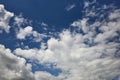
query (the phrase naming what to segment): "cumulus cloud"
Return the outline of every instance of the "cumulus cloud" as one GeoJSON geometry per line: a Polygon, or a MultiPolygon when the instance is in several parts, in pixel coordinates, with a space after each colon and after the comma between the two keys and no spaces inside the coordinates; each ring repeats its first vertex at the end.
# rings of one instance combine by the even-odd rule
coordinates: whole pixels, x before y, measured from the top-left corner
{"type": "Polygon", "coordinates": [[[31,65],[30,64],[26,64],[26,60],[22,58],[18,57],[12,54],[14,53],[11,53],[11,50],[6,48],[2,45],[0,43],[0,80],[34,80],[34,77],[31,71],[31,65]]]}
{"type": "Polygon", "coordinates": [[[48,40],[46,44],[47,44],[47,49],[21,49],[17,49],[14,51],[16,55],[19,55],[32,60],[38,60],[40,64],[50,63],[51,64],[56,64],[55,68],[60,68],[62,71],[57,77],[52,75],[52,76],[47,72],[43,73],[43,72],[40,74],[36,73],[37,78],[39,77],[46,80],[49,77],[50,80],[75,80],[111,80],[115,78],[116,77],[120,78],[120,60],[118,57],[120,57],[118,54],[119,54],[119,46],[120,46],[119,42],[120,38],[119,34],[120,28],[120,21],[119,17],[115,17],[120,13],[118,8],[116,11],[109,12],[108,17],[106,22],[106,20],[103,22],[98,19],[93,23],[89,23],[90,18],[85,16],[86,17],[82,19],[74,22],[70,25],[73,26],[78,27],[80,32],[75,32],[76,30],[72,32],[68,31],[70,30],[65,30],[61,32],[58,36],[60,38],[55,38],[53,37],[48,40]],[[40,77],[41,75],[44,76],[49,76],[47,77],[40,77]],[[31,53],[31,55],[27,55],[30,53],[31,53]],[[111,15],[112,13],[112,17],[111,15]],[[116,56],[117,53],[117,57],[116,56]]]}
{"type": "Polygon", "coordinates": [[[77,34],[73,36],[72,35],[69,31],[64,31],[64,32],[60,34],[60,40],[54,39],[56,38],[51,38],[48,42],[48,49],[44,50],[45,51],[37,49],[39,50],[32,49],[32,51],[30,50],[25,50],[19,49],[21,50],[20,52],[17,48],[16,53],[17,55],[21,55],[29,59],[36,59],[39,60],[40,63],[49,63],[53,64],[56,63],[57,65],[56,67],[61,69],[65,72],[69,71],[69,73],[62,73],[57,77],[57,79],[61,79],[59,77],[64,74],[65,75],[61,77],[63,78],[68,77],[64,80],[84,80],[111,80],[118,75],[120,75],[119,70],[120,64],[119,66],[120,59],[119,59],[115,57],[114,56],[118,46],[120,45],[116,43],[103,44],[99,44],[92,47],[90,47],[86,44],[83,43],[84,39],[84,37],[79,34],[77,34]],[[32,58],[28,55],[31,55],[32,52],[32,58]],[[22,53],[22,51],[24,52],[26,53],[22,53]]]}
{"type": "Polygon", "coordinates": [[[32,33],[33,28],[30,26],[28,26],[22,29],[23,28],[21,28],[17,35],[17,38],[20,39],[25,39],[26,36],[30,36],[32,33]]]}
{"type": "Polygon", "coordinates": [[[0,4],[0,30],[3,30],[8,33],[10,28],[9,23],[10,19],[14,16],[14,14],[6,10],[5,11],[4,5],[0,4]]]}
{"type": "Polygon", "coordinates": [[[45,35],[43,34],[41,34],[36,31],[35,32],[31,26],[28,26],[24,28],[19,28],[21,29],[17,32],[16,36],[17,38],[23,40],[21,39],[26,39],[26,37],[27,37],[33,36],[33,38],[34,36],[33,41],[38,42],[40,42],[41,41],[44,36],[45,38],[45,35]]]}
{"type": "MultiPolygon", "coordinates": [[[[90,13],[86,13],[83,17],[83,18],[73,22],[70,26],[74,27],[77,27],[77,32],[75,28],[74,29],[72,33],[69,29],[64,30],[58,34],[57,38],[53,37],[52,37],[38,49],[36,48],[30,49],[26,49],[16,48],[13,53],[8,49],[6,49],[2,44],[0,47],[0,76],[2,80],[49,80],[100,80],[112,80],[117,77],[120,78],[120,49],[120,20],[119,13],[120,15],[120,10],[118,9],[117,9],[113,11],[109,11],[108,15],[104,20],[102,16],[100,15],[105,15],[104,13],[98,14],[97,11],[98,9],[93,8],[90,10],[85,10],[94,13],[96,13],[96,15],[91,15],[90,13]],[[59,68],[63,72],[60,72],[58,76],[53,75],[46,71],[35,71],[35,73],[32,73],[31,69],[32,65],[30,64],[26,64],[26,60],[24,59],[34,60],[38,62],[37,64],[41,64],[46,66],[47,67],[52,67],[48,64],[52,64],[54,65],[52,69],[59,68]],[[91,23],[90,24],[91,18],[97,19],[91,23]],[[18,57],[16,56],[21,56],[22,58],[18,57]],[[94,16],[98,16],[97,18],[94,16]]],[[[17,38],[20,39],[24,39],[28,36],[32,36],[37,37],[39,33],[33,30],[32,26],[28,26],[24,28],[20,28],[19,33],[18,31],[17,38]]],[[[107,8],[99,8],[100,12],[107,8]]],[[[86,9],[89,5],[86,4],[86,9]]],[[[95,4],[96,0],[94,0],[95,4]]]]}

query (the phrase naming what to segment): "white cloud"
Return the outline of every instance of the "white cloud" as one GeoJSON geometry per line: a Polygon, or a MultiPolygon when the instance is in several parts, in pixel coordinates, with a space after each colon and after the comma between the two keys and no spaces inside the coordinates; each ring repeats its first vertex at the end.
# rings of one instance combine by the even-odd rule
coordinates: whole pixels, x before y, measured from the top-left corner
{"type": "Polygon", "coordinates": [[[36,30],[35,32],[31,26],[28,26],[24,28],[19,28],[21,29],[17,32],[16,37],[19,39],[26,39],[26,37],[27,37],[33,36],[33,38],[34,36],[33,41],[38,42],[40,42],[44,36],[45,38],[46,36],[46,35],[38,33],[36,30]]]}
{"type": "Polygon", "coordinates": [[[84,4],[84,8],[85,8],[89,7],[90,3],[91,2],[85,1],[84,4]]]}
{"type": "Polygon", "coordinates": [[[19,28],[26,25],[31,25],[33,21],[23,17],[22,13],[18,15],[15,15],[14,17],[13,28],[15,25],[18,29],[19,28]]]}
{"type": "Polygon", "coordinates": [[[96,3],[96,0],[89,1],[85,0],[87,1],[84,1],[84,8],[87,8],[96,3]]]}
{"type": "Polygon", "coordinates": [[[114,19],[118,18],[119,20],[120,16],[120,9],[116,10],[113,11],[115,12],[110,13],[109,18],[110,19],[114,19]]]}
{"type": "Polygon", "coordinates": [[[0,4],[0,29],[5,31],[5,32],[9,33],[10,26],[9,25],[9,21],[11,18],[12,16],[13,18],[14,14],[6,10],[5,11],[4,5],[0,4]]]}
{"type": "Polygon", "coordinates": [[[16,26],[21,27],[23,25],[28,23],[28,20],[23,17],[21,13],[19,16],[15,16],[14,19],[14,25],[18,25],[16,26]]]}
{"type": "Polygon", "coordinates": [[[47,72],[39,72],[41,71],[37,72],[36,71],[35,76],[36,80],[49,80],[47,79],[52,80],[60,80],[58,79],[54,76],[53,76],[47,72]]]}
{"type": "Polygon", "coordinates": [[[71,26],[76,27],[78,27],[83,30],[84,33],[87,33],[89,30],[89,26],[88,28],[87,23],[88,19],[87,18],[83,18],[83,19],[75,22],[71,24],[71,26]]]}
{"type": "Polygon", "coordinates": [[[25,36],[30,36],[32,34],[33,28],[30,26],[28,26],[22,29],[23,28],[21,28],[17,35],[17,38],[20,39],[25,39],[27,37],[25,36]]]}
{"type": "MultiPolygon", "coordinates": [[[[63,71],[57,76],[52,75],[47,72],[36,72],[36,76],[37,80],[39,78],[45,80],[49,78],[51,80],[76,80],[111,80],[117,76],[120,76],[120,68],[119,70],[120,64],[120,59],[115,54],[117,53],[118,55],[118,48],[120,44],[114,40],[115,37],[119,37],[119,33],[116,32],[120,31],[120,24],[119,26],[120,21],[119,17],[113,17],[103,22],[99,20],[91,24],[88,22],[89,18],[84,18],[80,20],[76,21],[72,23],[72,26],[76,26],[80,28],[85,34],[81,34],[76,32],[70,32],[69,30],[65,30],[61,32],[58,36],[60,38],[53,38],[53,37],[48,40],[46,44],[47,44],[47,49],[17,49],[13,52],[17,55],[19,55],[27,58],[33,60],[38,60],[40,64],[50,63],[51,64],[55,64],[57,65],[53,67],[55,68],[59,68],[63,71]],[[108,40],[112,40],[113,38],[113,42],[108,40]],[[30,53],[32,55],[27,55],[30,53]],[[99,31],[95,30],[98,29],[99,31]]],[[[112,14],[117,14],[113,12],[112,12],[112,14]]],[[[111,15],[111,11],[110,14],[108,15],[111,15]]]]}
{"type": "MultiPolygon", "coordinates": [[[[120,64],[119,66],[120,59],[114,57],[114,53],[116,52],[118,46],[119,46],[118,44],[113,42],[114,43],[104,44],[99,44],[92,47],[90,47],[87,45],[83,43],[84,39],[84,36],[80,37],[82,36],[78,34],[75,34],[73,37],[72,34],[68,31],[64,31],[64,32],[60,34],[60,39],[51,38],[48,42],[48,49],[44,50],[38,49],[34,49],[24,50],[18,51],[18,49],[17,48],[15,52],[17,55],[21,55],[29,59],[36,60],[43,64],[46,63],[52,63],[52,64],[56,63],[58,65],[54,67],[56,67],[62,69],[63,73],[60,74],[60,75],[56,77],[57,79],[58,80],[65,77],[67,78],[63,80],[95,80],[110,80],[116,76],[116,75],[120,75],[119,70],[120,64]],[[66,72],[69,71],[69,73],[64,73],[65,72],[66,72]],[[32,56],[32,57],[30,56],[31,54],[32,56]]],[[[47,79],[48,77],[41,76],[43,77],[37,76],[43,79],[47,79]]],[[[48,79],[53,80],[52,77],[54,76],[51,76],[51,78],[49,73],[46,74],[49,75],[50,78],[48,79]]],[[[47,75],[45,74],[44,74],[45,76],[47,75]]],[[[40,73],[39,75],[41,75],[40,73]]]]}
{"type": "Polygon", "coordinates": [[[32,34],[34,38],[33,39],[34,42],[38,42],[42,41],[43,38],[47,37],[47,35],[43,33],[38,33],[37,31],[33,31],[33,33],[32,34]]]}
{"type": "Polygon", "coordinates": [[[25,59],[18,57],[12,54],[10,49],[6,49],[3,45],[0,45],[0,80],[34,80],[34,76],[32,72],[31,74],[31,65],[30,64],[26,64],[26,63],[25,59]]]}
{"type": "Polygon", "coordinates": [[[76,7],[76,5],[74,4],[70,5],[65,8],[68,12],[69,11],[76,7]]]}
{"type": "MultiPolygon", "coordinates": [[[[115,10],[115,11],[109,13],[107,20],[100,21],[98,18],[94,23],[90,24],[89,21],[89,16],[84,16],[86,17],[82,19],[74,22],[71,25],[75,27],[79,27],[84,33],[71,32],[71,31],[67,29],[62,31],[58,36],[60,38],[56,38],[52,37],[44,44],[46,45],[42,44],[40,49],[34,49],[36,48],[30,49],[26,49],[16,48],[13,53],[12,53],[10,49],[6,49],[3,45],[0,45],[0,79],[3,80],[54,80],[111,80],[117,76],[120,77],[120,69],[119,48],[120,44],[119,42],[114,40],[115,37],[120,37],[119,35],[120,27],[120,19],[119,15],[120,11],[119,10],[115,10]],[[51,69],[58,68],[62,70],[62,72],[57,76],[52,75],[48,72],[42,71],[35,71],[35,73],[32,73],[31,69],[32,65],[30,64],[26,64],[26,60],[24,58],[26,58],[32,60],[36,60],[39,62],[36,64],[41,64],[50,67],[49,65],[45,65],[46,63],[51,64],[55,64],[53,68],[51,69]],[[23,58],[17,57],[19,56],[23,57],[23,58]]],[[[43,35],[36,31],[35,32],[31,26],[28,26],[24,28],[20,28],[20,29],[17,34],[17,38],[20,39],[25,39],[26,37],[33,36],[34,38],[41,39],[40,35],[43,35]]],[[[95,10],[91,10],[92,13],[95,10]]],[[[91,16],[90,14],[90,17],[94,17],[93,15],[91,16]]],[[[116,39],[119,40],[120,40],[120,39],[116,39]]]]}
{"type": "Polygon", "coordinates": [[[42,21],[41,26],[47,27],[49,26],[45,23],[43,22],[42,21]]]}

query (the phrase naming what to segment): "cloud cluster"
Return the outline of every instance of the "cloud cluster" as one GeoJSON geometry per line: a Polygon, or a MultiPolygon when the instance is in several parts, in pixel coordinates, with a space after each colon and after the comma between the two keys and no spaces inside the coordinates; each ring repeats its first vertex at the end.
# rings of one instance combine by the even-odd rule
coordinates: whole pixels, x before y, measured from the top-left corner
{"type": "Polygon", "coordinates": [[[4,5],[0,5],[0,27],[1,33],[3,30],[8,33],[10,28],[9,23],[10,19],[14,16],[14,14],[4,9],[4,5]]]}
{"type": "Polygon", "coordinates": [[[44,36],[45,38],[46,36],[46,35],[38,33],[36,30],[35,32],[31,26],[28,26],[24,28],[20,28],[20,29],[17,33],[16,35],[17,39],[22,39],[20,40],[25,39],[26,39],[26,37],[34,36],[33,37],[33,41],[38,42],[40,42],[44,36]]]}
{"type": "Polygon", "coordinates": [[[13,53],[12,54],[10,49],[6,49],[3,45],[0,45],[0,80],[34,80],[34,77],[32,72],[31,71],[31,65],[30,64],[26,64],[26,60],[22,58],[15,56],[13,53]]]}
{"type": "MultiPolygon", "coordinates": [[[[15,50],[15,54],[18,55],[19,55],[32,60],[38,60],[40,64],[44,64],[46,63],[53,64],[57,64],[53,67],[58,68],[59,68],[63,71],[56,77],[57,80],[61,79],[59,80],[111,80],[115,78],[116,77],[120,78],[120,59],[118,58],[120,53],[119,54],[119,49],[120,43],[119,45],[120,35],[119,37],[120,31],[120,21],[119,14],[120,12],[119,9],[116,10],[109,12],[108,17],[102,21],[100,20],[103,17],[99,17],[100,19],[96,19],[98,20],[91,24],[89,23],[90,19],[89,17],[93,17],[97,15],[88,15],[90,16],[86,18],[86,17],[80,20],[76,21],[71,24],[71,26],[76,27],[79,32],[76,32],[76,28],[75,31],[71,32],[69,30],[65,30],[59,34],[59,38],[53,38],[53,37],[48,40],[46,44],[47,44],[47,49],[30,49],[24,50],[26,49],[20,49],[20,48],[15,50]]],[[[44,76],[49,76],[50,78],[50,74],[44,74],[44,76]]],[[[45,80],[49,78],[47,77],[45,77],[45,80]]],[[[49,80],[54,80],[52,79],[51,79],[49,80]]],[[[51,78],[53,77],[52,75],[51,78]]]]}
{"type": "MultiPolygon", "coordinates": [[[[47,48],[43,48],[35,49],[37,48],[29,49],[25,49],[17,48],[12,52],[11,53],[10,49],[6,49],[3,45],[0,45],[0,79],[3,80],[112,80],[117,77],[120,80],[120,46],[120,16],[120,10],[118,9],[117,9],[113,11],[109,11],[107,19],[103,19],[102,15],[106,15],[103,12],[101,15],[96,13],[97,9],[92,9],[91,11],[89,10],[90,13],[86,13],[84,18],[73,22],[70,26],[75,27],[73,32],[72,30],[72,32],[68,29],[64,30],[60,33],[59,34],[57,38],[52,37],[46,42],[44,47],[46,47],[47,48]],[[53,75],[46,71],[35,71],[35,73],[32,73],[31,69],[32,65],[31,64],[27,64],[25,59],[30,59],[28,60],[34,61],[34,60],[38,62],[37,64],[41,64],[46,66],[47,67],[52,67],[48,64],[53,64],[53,69],[59,68],[63,72],[60,72],[58,76],[53,75]],[[98,16],[94,22],[90,23],[92,16],[95,20],[95,16],[98,16]],[[95,13],[97,14],[95,15],[91,15],[91,13],[95,13]],[[23,58],[21,58],[17,56],[21,56],[23,58]]],[[[18,40],[19,39],[24,39],[28,36],[34,35],[34,38],[37,34],[41,34],[39,33],[34,31],[32,27],[28,26],[24,28],[21,28],[17,35],[18,40]]],[[[85,8],[89,7],[88,2],[85,4],[85,8]]],[[[101,12],[102,11],[107,8],[100,8],[101,12]]]]}
{"type": "Polygon", "coordinates": [[[23,29],[21,28],[17,35],[17,38],[20,39],[25,39],[27,37],[25,36],[30,36],[32,33],[33,28],[30,26],[28,26],[23,29]]]}
{"type": "MultiPolygon", "coordinates": [[[[61,79],[68,80],[95,80],[111,80],[115,77],[120,75],[119,66],[120,68],[119,62],[120,64],[120,59],[115,57],[115,54],[119,45],[119,44],[111,42],[112,43],[104,44],[99,44],[92,47],[90,47],[82,42],[84,41],[81,35],[77,34],[73,36],[71,34],[69,31],[66,31],[61,34],[60,40],[54,39],[56,38],[51,38],[48,42],[48,49],[44,50],[39,50],[31,49],[27,50],[17,49],[15,51],[16,54],[32,60],[38,60],[40,64],[49,63],[54,64],[58,64],[54,67],[60,68],[63,72],[57,77],[57,80],[61,79]]],[[[48,79],[48,77],[45,77],[45,79],[48,79]]],[[[54,79],[49,79],[52,80],[54,79]]]]}
{"type": "Polygon", "coordinates": [[[20,27],[26,24],[31,24],[32,21],[25,18],[24,18],[22,14],[21,14],[17,16],[14,16],[14,22],[13,25],[14,23],[13,27],[14,26],[20,27]]]}

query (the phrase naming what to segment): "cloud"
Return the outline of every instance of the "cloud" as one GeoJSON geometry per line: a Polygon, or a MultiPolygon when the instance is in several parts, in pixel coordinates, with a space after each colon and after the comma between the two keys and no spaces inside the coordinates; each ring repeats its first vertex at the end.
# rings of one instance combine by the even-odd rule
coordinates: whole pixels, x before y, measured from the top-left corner
{"type": "Polygon", "coordinates": [[[36,77],[37,79],[39,78],[45,80],[49,78],[51,80],[76,80],[111,80],[118,76],[119,78],[120,76],[120,68],[119,70],[120,65],[119,62],[120,64],[119,54],[119,46],[120,46],[119,42],[120,38],[119,34],[120,28],[120,21],[119,17],[115,17],[118,16],[120,15],[118,15],[116,15],[116,11],[117,11],[117,14],[119,13],[120,13],[118,8],[118,10],[117,10],[114,12],[109,12],[107,20],[100,21],[100,19],[98,19],[94,22],[93,23],[89,23],[90,18],[89,17],[81,19],[72,23],[72,26],[78,27],[80,32],[75,32],[76,30],[72,32],[69,30],[68,29],[64,30],[60,33],[59,32],[58,38],[51,37],[46,43],[47,47],[46,49],[17,49],[13,52],[17,55],[22,56],[28,59],[35,60],[36,60],[41,64],[45,65],[45,63],[53,64],[57,64],[53,67],[55,68],[59,68],[63,71],[57,76],[52,75],[47,72],[40,72],[36,73],[36,77]],[[109,17],[112,15],[111,14],[115,16],[109,17]],[[117,58],[116,56],[117,53],[117,58]],[[46,76],[48,77],[43,77],[46,76]]]}
{"type": "Polygon", "coordinates": [[[13,13],[6,10],[5,11],[4,5],[0,4],[0,30],[2,30],[3,32],[3,30],[8,33],[9,33],[10,25],[9,27],[9,23],[10,19],[15,15],[13,13]]]}
{"type": "Polygon", "coordinates": [[[109,19],[114,19],[118,18],[119,20],[120,16],[120,9],[116,10],[114,10],[111,14],[110,12],[109,19]]]}
{"type": "MultiPolygon", "coordinates": [[[[58,64],[54,67],[60,68],[63,72],[55,78],[58,80],[66,77],[67,78],[63,80],[83,80],[94,80],[92,79],[101,80],[110,80],[118,75],[120,75],[119,70],[120,64],[119,66],[120,59],[113,56],[116,54],[113,54],[117,51],[117,47],[120,46],[116,43],[111,42],[107,44],[99,44],[92,47],[90,47],[86,44],[83,43],[84,39],[84,36],[79,35],[81,34],[75,34],[73,37],[72,34],[68,31],[64,31],[64,32],[60,34],[60,40],[53,38],[50,39],[47,44],[48,44],[48,49],[44,50],[38,49],[34,49],[24,50],[20,49],[20,52],[17,48],[15,52],[16,54],[32,60],[38,60],[40,64],[49,63],[54,64],[58,64]]],[[[42,76],[41,78],[43,79],[47,79],[49,78],[47,77],[42,76]]],[[[54,76],[52,76],[49,79],[53,80],[54,79],[50,79],[54,76]]],[[[50,76],[50,74],[48,72],[47,74],[50,76]]],[[[44,75],[46,76],[45,73],[44,75]]]]}
{"type": "Polygon", "coordinates": [[[84,2],[84,8],[88,8],[89,7],[97,2],[96,0],[92,0],[92,1],[87,0],[85,1],[84,2]]]}
{"type": "MultiPolygon", "coordinates": [[[[109,12],[106,17],[108,18],[102,18],[107,14],[101,13],[97,13],[99,8],[90,8],[91,10],[86,9],[85,16],[82,17],[84,18],[75,21],[70,25],[75,29],[71,32],[68,28],[64,30],[58,34],[57,38],[53,37],[51,37],[45,42],[47,43],[42,44],[40,48],[34,48],[30,49],[28,48],[26,49],[16,48],[12,53],[10,49],[6,49],[3,45],[0,45],[0,79],[3,80],[55,80],[112,80],[117,77],[120,78],[120,59],[119,52],[120,52],[119,48],[120,44],[120,19],[119,15],[120,11],[119,9],[117,9],[113,11],[109,11],[109,12]],[[61,71],[58,76],[53,75],[50,73],[46,71],[35,71],[35,73],[32,72],[32,65],[30,62],[29,65],[25,59],[32,61],[37,61],[37,64],[40,64],[45,66],[46,67],[53,69],[59,68],[61,71]],[[97,14],[95,15],[91,15],[90,13],[86,13],[89,12],[87,11],[95,13],[97,14]],[[91,23],[91,19],[95,19],[96,20],[91,23]],[[51,64],[52,65],[54,66],[51,68],[51,64]],[[77,27],[77,31],[76,29],[75,27],[77,27]],[[103,17],[100,16],[103,15],[103,17]],[[97,16],[97,18],[94,17],[97,16]]],[[[18,34],[16,35],[18,39],[26,39],[26,37],[34,36],[34,40],[36,38],[40,39],[39,38],[41,34],[36,31],[35,32],[31,26],[26,26],[28,27],[22,28],[20,26],[20,30],[16,33],[18,34]]],[[[99,9],[102,11],[98,11],[100,12],[105,10],[102,8],[99,9]]]]}
{"type": "Polygon", "coordinates": [[[31,65],[30,64],[26,64],[26,63],[25,59],[18,57],[12,54],[10,49],[6,49],[3,45],[0,44],[0,80],[34,80],[34,77],[30,69],[31,69],[31,65]]]}
{"type": "Polygon", "coordinates": [[[14,16],[14,22],[13,25],[14,23],[13,27],[14,26],[20,27],[26,24],[31,24],[32,21],[24,18],[22,14],[19,15],[17,16],[18,15],[14,16]]]}
{"type": "Polygon", "coordinates": [[[46,79],[53,80],[60,80],[58,79],[54,76],[53,76],[47,72],[36,72],[35,75],[36,80],[48,80],[46,79]]]}
{"type": "Polygon", "coordinates": [[[22,29],[23,28],[21,28],[17,35],[17,38],[20,39],[25,39],[26,36],[30,36],[32,33],[33,28],[30,26],[28,26],[22,29]]]}
{"type": "Polygon", "coordinates": [[[76,7],[76,5],[74,4],[70,5],[65,8],[68,12],[69,11],[76,7]]]}
{"type": "Polygon", "coordinates": [[[38,33],[36,30],[35,32],[31,26],[28,26],[24,28],[20,28],[20,29],[17,33],[16,35],[17,39],[22,39],[20,40],[25,39],[27,38],[25,37],[28,37],[33,36],[33,38],[34,36],[33,41],[38,42],[40,42],[44,36],[45,38],[46,36],[46,35],[38,33]]]}
{"type": "Polygon", "coordinates": [[[81,28],[83,32],[86,33],[89,31],[87,24],[88,19],[86,18],[81,19],[83,20],[76,21],[71,24],[71,26],[75,27],[79,27],[80,30],[81,28]]]}
{"type": "Polygon", "coordinates": [[[43,22],[42,21],[41,26],[47,27],[49,26],[45,23],[43,22]]]}
{"type": "Polygon", "coordinates": [[[46,72],[42,71],[37,71],[34,73],[31,72],[32,66],[31,64],[25,62],[27,61],[23,58],[21,58],[13,54],[10,49],[6,48],[2,45],[0,43],[0,80],[42,80],[40,79],[44,80],[48,79],[52,80],[56,80],[56,78],[50,74],[46,72]]]}

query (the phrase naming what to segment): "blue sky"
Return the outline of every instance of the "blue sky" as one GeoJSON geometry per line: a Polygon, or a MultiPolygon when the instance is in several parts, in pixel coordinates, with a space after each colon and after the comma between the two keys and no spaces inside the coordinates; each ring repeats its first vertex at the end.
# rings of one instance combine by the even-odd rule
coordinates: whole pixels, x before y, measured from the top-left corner
{"type": "Polygon", "coordinates": [[[57,0],[59,1],[55,0],[50,1],[48,0],[39,0],[41,1],[37,0],[35,1],[31,0],[27,1],[27,0],[26,1],[22,0],[10,1],[4,1],[6,0],[0,2],[3,3],[6,5],[6,9],[8,9],[19,15],[21,13],[22,13],[25,15],[23,16],[33,20],[38,21],[43,21],[49,24],[54,25],[64,26],[64,27],[69,24],[75,20],[80,18],[80,14],[79,16],[80,10],[79,12],[80,8],[80,4],[82,3],[77,0],[60,0],[62,1],[57,0]],[[68,6],[72,5],[74,4],[78,7],[74,9],[69,12],[67,12],[65,8],[68,6]],[[17,4],[18,3],[20,4],[17,4]]]}
{"type": "Polygon", "coordinates": [[[120,0],[14,0],[10,1],[6,0],[0,0],[0,80],[120,80],[120,63],[119,65],[120,59],[120,19],[120,0]]]}
{"type": "MultiPolygon", "coordinates": [[[[63,30],[65,28],[69,28],[69,25],[76,20],[81,19],[83,18],[84,14],[85,13],[82,13],[84,2],[84,0],[59,0],[61,1],[55,0],[50,1],[48,0],[39,0],[35,1],[31,0],[27,1],[29,0],[23,1],[25,0],[19,0],[11,1],[1,0],[0,3],[5,5],[5,8],[10,11],[15,13],[15,15],[18,15],[22,14],[24,18],[26,18],[33,21],[32,25],[36,25],[34,27],[34,29],[39,31],[42,32],[44,31],[42,30],[40,25],[37,23],[40,23],[45,22],[48,26],[49,24],[49,30],[53,28],[55,29],[55,32],[59,32],[63,30]],[[68,10],[66,9],[73,5],[74,5],[76,6],[72,7],[74,8],[67,11],[68,10]]],[[[119,0],[110,0],[108,1],[98,0],[99,4],[100,5],[94,4],[98,7],[103,6],[103,4],[109,4],[107,5],[114,3],[114,5],[119,7],[119,2],[120,4],[119,0]]],[[[1,42],[2,43],[7,44],[5,45],[11,47],[12,45],[12,41],[14,40],[10,39],[11,43],[11,44],[6,42],[2,42],[3,41],[5,40],[1,40],[1,42]],[[8,44],[10,45],[7,45],[8,44]]],[[[10,35],[12,35],[13,34],[14,36],[14,32],[11,34],[10,35]]],[[[16,44],[14,43],[17,41],[13,42],[13,44],[16,44]]],[[[4,35],[3,33],[1,37],[4,35]]],[[[20,27],[25,27],[23,26],[22,26],[20,27]]],[[[10,36],[11,39],[12,36],[10,36]]],[[[3,38],[1,39],[6,39],[4,38],[3,38]]],[[[93,17],[92,19],[94,19],[93,17]]],[[[14,48],[14,45],[13,46],[14,48]]]]}
{"type": "MultiPolygon", "coordinates": [[[[33,28],[37,30],[39,29],[39,31],[43,31],[40,28],[42,27],[37,23],[40,22],[38,23],[44,22],[49,25],[50,30],[52,28],[56,29],[54,30],[56,31],[62,31],[63,28],[68,28],[71,23],[76,20],[80,18],[81,17],[80,12],[80,6],[82,5],[81,2],[80,2],[76,0],[70,0],[72,1],[64,0],[58,1],[54,0],[50,1],[46,0],[35,1],[31,0],[27,1],[27,0],[26,1],[22,0],[10,1],[2,0],[0,3],[5,5],[5,8],[9,10],[10,11],[15,13],[15,15],[19,15],[21,14],[25,17],[23,18],[27,18],[33,21],[33,24],[31,25],[37,25],[33,28]],[[73,5],[73,4],[77,6],[75,7],[69,11],[66,10],[66,8],[72,5],[73,5]]],[[[6,42],[5,42],[5,43],[9,44],[6,42]]]]}

